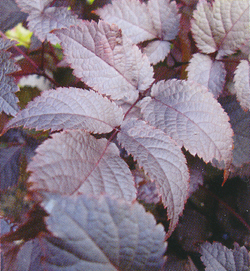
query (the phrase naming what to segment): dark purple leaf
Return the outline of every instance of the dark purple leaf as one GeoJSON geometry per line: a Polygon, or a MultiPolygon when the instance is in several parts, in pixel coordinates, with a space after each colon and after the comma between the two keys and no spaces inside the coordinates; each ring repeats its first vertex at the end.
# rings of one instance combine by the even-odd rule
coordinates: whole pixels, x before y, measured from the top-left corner
{"type": "Polygon", "coordinates": [[[6,190],[7,188],[17,184],[19,175],[19,160],[21,152],[22,146],[10,146],[12,147],[1,148],[0,151],[0,189],[2,190],[6,190]]]}
{"type": "Polygon", "coordinates": [[[234,166],[239,167],[246,163],[250,163],[250,111],[244,111],[234,96],[229,96],[225,98],[219,100],[220,101],[225,110],[228,114],[230,118],[230,122],[232,126],[234,133],[233,139],[234,141],[233,158],[232,162],[234,166]]]}
{"type": "Polygon", "coordinates": [[[12,28],[17,24],[20,22],[24,21],[27,17],[28,16],[24,13],[20,11],[20,9],[15,2],[15,0],[10,0],[6,1],[4,0],[0,0],[0,30],[3,32],[7,31],[7,30],[12,28]]]}
{"type": "Polygon", "coordinates": [[[40,243],[39,244],[39,239],[34,239],[27,242],[20,246],[14,246],[13,243],[8,244],[8,243],[3,245],[3,265],[1,270],[6,271],[43,271],[45,270],[41,262],[43,249],[40,243]]]}
{"type": "Polygon", "coordinates": [[[157,225],[152,214],[146,213],[143,207],[137,203],[130,204],[123,201],[113,200],[107,197],[102,197],[96,198],[84,195],[75,197],[47,195],[47,199],[43,204],[46,210],[50,215],[47,220],[48,229],[59,239],[55,240],[48,239],[43,244],[45,255],[45,262],[47,270],[89,270],[97,271],[108,270],[123,270],[136,271],[143,270],[148,271],[159,270],[163,262],[163,256],[166,246],[164,240],[165,234],[162,225],[157,225]]]}

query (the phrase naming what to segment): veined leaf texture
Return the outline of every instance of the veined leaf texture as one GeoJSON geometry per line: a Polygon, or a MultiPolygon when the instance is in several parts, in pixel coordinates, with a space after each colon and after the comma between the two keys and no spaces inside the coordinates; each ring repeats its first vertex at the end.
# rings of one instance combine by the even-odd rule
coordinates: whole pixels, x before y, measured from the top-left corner
{"type": "Polygon", "coordinates": [[[191,80],[205,86],[213,94],[215,98],[218,98],[219,96],[222,92],[224,88],[226,73],[225,66],[224,68],[224,63],[216,60],[213,61],[208,55],[197,53],[198,54],[194,54],[187,68],[188,74],[188,80],[191,80]]]}
{"type": "Polygon", "coordinates": [[[132,44],[127,37],[122,35],[121,30],[115,25],[110,25],[103,21],[99,21],[99,23],[87,21],[77,26],[73,26],[68,29],[56,30],[54,32],[60,40],[66,56],[66,60],[74,70],[75,75],[102,94],[110,95],[113,99],[130,98],[140,91],[146,90],[153,81],[153,72],[148,60],[140,51],[138,47],[132,44]]]}
{"type": "Polygon", "coordinates": [[[118,135],[118,139],[128,152],[132,154],[138,162],[140,166],[142,166],[149,175],[151,179],[156,181],[164,204],[168,209],[168,216],[170,220],[170,223],[168,235],[170,236],[174,229],[178,221],[178,217],[182,212],[185,203],[187,199],[188,184],[189,176],[185,158],[180,149],[176,146],[175,142],[168,137],[165,133],[150,126],[144,122],[136,119],[132,119],[122,124],[121,131],[118,135]]]}
{"type": "Polygon", "coordinates": [[[82,195],[77,198],[61,197],[49,195],[44,203],[45,210],[49,212],[50,216],[47,222],[48,227],[56,237],[61,238],[62,242],[61,245],[52,239],[44,240],[43,244],[47,249],[48,261],[45,257],[45,266],[59,270],[62,263],[66,263],[71,269],[96,270],[159,270],[163,263],[162,256],[166,248],[166,243],[164,243],[164,231],[162,225],[156,225],[155,221],[152,215],[145,212],[144,208],[138,203],[130,204],[126,202],[114,200],[103,196],[98,199],[93,197],[89,197],[82,195]],[[56,254],[59,257],[52,257],[56,254]]]}
{"type": "Polygon", "coordinates": [[[249,42],[249,36],[250,32],[249,25],[249,1],[234,0],[222,1],[218,0],[211,4],[206,1],[199,1],[197,8],[193,15],[194,19],[192,22],[192,31],[198,47],[203,53],[211,53],[218,51],[217,59],[218,59],[225,55],[231,54],[235,52],[235,50],[239,49],[242,44],[249,42]]]}
{"type": "Polygon", "coordinates": [[[183,146],[194,155],[196,154],[206,162],[212,162],[215,158],[218,162],[222,162],[221,167],[226,167],[231,163],[233,142],[232,138],[233,132],[230,126],[228,117],[220,105],[204,87],[194,82],[177,80],[161,81],[154,85],[151,92],[152,98],[146,97],[141,105],[143,114],[146,120],[152,125],[161,129],[172,138],[181,146],[183,146]]]}
{"type": "Polygon", "coordinates": [[[202,243],[201,250],[202,256],[201,258],[203,262],[206,266],[206,270],[210,271],[219,270],[227,271],[228,270],[236,270],[234,271],[241,270],[248,270],[250,263],[250,258],[246,248],[244,247],[240,247],[236,242],[234,245],[234,249],[229,249],[221,244],[222,243],[215,242],[211,244],[207,242],[203,244],[202,243]]]}
{"type": "Polygon", "coordinates": [[[44,91],[41,96],[37,97],[34,101],[30,102],[26,109],[22,110],[8,125],[8,127],[12,127],[23,126],[30,129],[34,128],[39,130],[44,129],[58,130],[63,129],[84,129],[90,132],[97,133],[105,133],[110,132],[117,126],[121,124],[123,116],[122,110],[112,102],[93,91],[88,91],[83,89],[73,88],[59,88],[55,90],[44,91]]]}
{"type": "Polygon", "coordinates": [[[113,1],[112,4],[108,5],[101,9],[97,10],[97,14],[101,16],[102,19],[110,23],[115,23],[122,29],[123,33],[131,39],[134,44],[145,41],[157,39],[148,44],[143,51],[148,56],[150,63],[155,64],[163,60],[168,54],[170,50],[170,40],[174,39],[178,32],[180,16],[175,2],[166,0],[150,0],[147,4],[143,3],[138,0],[134,1],[130,0],[119,0],[117,1],[113,1]],[[137,16],[138,12],[141,16],[137,16]]]}
{"type": "Polygon", "coordinates": [[[33,184],[33,188],[44,191],[57,192],[69,195],[83,193],[89,193],[97,196],[106,193],[117,198],[123,198],[129,201],[134,200],[136,193],[132,175],[126,163],[120,158],[118,149],[113,143],[109,144],[107,140],[103,138],[98,140],[89,134],[81,130],[74,130],[54,135],[52,139],[48,140],[37,149],[37,154],[27,169],[33,172],[29,180],[33,184]]]}
{"type": "Polygon", "coordinates": [[[42,41],[46,39],[50,41],[53,44],[59,43],[58,39],[55,35],[49,32],[55,29],[59,29],[71,26],[72,25],[80,23],[81,21],[77,19],[77,17],[72,14],[66,7],[57,8],[48,6],[51,4],[52,0],[45,0],[47,1],[41,0],[30,1],[20,0],[15,0],[20,7],[22,11],[29,14],[28,18],[29,24],[28,24],[30,31],[34,32],[38,38],[42,41]]]}
{"type": "Polygon", "coordinates": [[[19,110],[19,108],[17,104],[18,100],[14,93],[18,91],[18,87],[14,81],[14,78],[10,76],[10,74],[20,69],[19,68],[15,63],[14,60],[10,58],[11,54],[9,52],[5,51],[10,48],[16,42],[11,42],[11,41],[0,38],[0,93],[0,112],[4,111],[7,114],[15,115],[19,110]]]}
{"type": "Polygon", "coordinates": [[[142,206],[136,202],[132,204],[121,200],[116,200],[102,196],[98,198],[84,195],[73,197],[47,193],[43,205],[50,217],[46,221],[46,225],[54,236],[44,235],[27,242],[16,252],[16,257],[11,259],[11,252],[6,257],[6,267],[10,269],[23,270],[62,270],[66,265],[68,270],[135,270],[159,270],[162,266],[164,262],[163,257],[167,245],[164,241],[165,233],[162,225],[157,225],[153,215],[146,212],[142,206]]]}
{"type": "MultiPolygon", "coordinates": [[[[114,0],[92,12],[90,16],[101,16],[98,20],[81,20],[74,6],[79,1],[26,0],[15,0],[21,10],[28,14],[26,25],[43,44],[36,51],[27,48],[21,61],[36,62],[34,74],[50,79],[52,86],[35,99],[30,98],[26,107],[20,111],[15,93],[18,89],[17,59],[9,51],[14,43],[0,38],[0,109],[3,116],[10,119],[2,131],[23,126],[36,140],[36,154],[29,156],[25,153],[27,141],[2,143],[0,151],[0,177],[5,180],[0,189],[5,190],[18,180],[20,154],[28,159],[27,171],[31,172],[27,180],[29,191],[39,199],[49,217],[43,218],[45,231],[38,233],[27,242],[22,236],[24,243],[12,250],[4,249],[4,256],[7,260],[5,271],[9,269],[13,258],[13,268],[24,270],[38,270],[42,266],[48,270],[150,270],[159,270],[166,261],[163,256],[167,246],[165,240],[170,237],[177,225],[189,196],[203,183],[203,171],[207,171],[205,163],[209,163],[227,173],[234,169],[239,170],[250,163],[250,120],[249,116],[250,102],[250,67],[247,47],[249,40],[249,2],[242,0],[189,1],[149,0],[144,2],[137,0],[114,0]],[[154,204],[160,200],[166,210],[169,225],[165,229],[135,200],[143,199],[138,193],[138,175],[147,190],[144,198],[154,204]],[[65,84],[57,83],[56,74],[58,66],[67,69],[73,79],[65,84]],[[39,139],[37,130],[46,130],[39,139]],[[29,255],[27,263],[23,261],[23,255],[29,255]],[[186,35],[181,40],[179,28],[186,35]],[[46,69],[53,71],[49,76],[46,69]],[[184,38],[190,39],[186,45],[184,38]],[[184,30],[183,21],[187,23],[184,30]]],[[[205,242],[201,247],[202,260],[207,270],[243,270],[250,262],[245,250],[237,245],[233,251],[217,243],[211,244],[205,242]]],[[[20,101],[25,90],[21,90],[20,101]]]]}

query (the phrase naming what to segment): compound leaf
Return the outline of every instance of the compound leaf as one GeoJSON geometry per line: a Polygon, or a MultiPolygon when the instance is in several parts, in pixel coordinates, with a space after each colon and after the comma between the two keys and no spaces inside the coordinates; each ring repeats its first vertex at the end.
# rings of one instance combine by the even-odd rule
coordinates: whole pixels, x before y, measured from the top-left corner
{"type": "Polygon", "coordinates": [[[192,80],[204,86],[209,89],[209,91],[213,93],[214,97],[216,98],[220,95],[223,90],[225,82],[226,75],[226,71],[223,63],[217,60],[213,61],[209,56],[198,53],[194,54],[187,68],[188,74],[188,80],[192,80]]]}
{"type": "Polygon", "coordinates": [[[196,154],[206,162],[212,162],[220,168],[227,168],[231,162],[232,158],[233,139],[232,141],[233,132],[230,126],[228,117],[218,102],[213,98],[211,93],[204,87],[191,81],[174,80],[161,81],[153,86],[151,93],[152,98],[148,97],[144,98],[141,104],[143,114],[145,118],[151,125],[161,129],[181,146],[184,146],[192,155],[196,154]]]}
{"type": "Polygon", "coordinates": [[[107,133],[112,131],[117,126],[121,124],[123,117],[122,109],[121,109],[113,102],[93,91],[87,91],[87,90],[70,87],[71,88],[60,88],[53,90],[44,91],[41,96],[37,97],[34,101],[31,101],[25,109],[19,112],[15,118],[11,120],[7,127],[14,127],[23,125],[25,128],[48,129],[54,130],[67,129],[84,129],[90,132],[99,133],[107,133]]]}
{"type": "Polygon", "coordinates": [[[240,104],[244,110],[250,110],[250,65],[248,61],[246,60],[241,60],[239,65],[237,67],[234,78],[235,86],[234,84],[235,88],[238,101],[239,99],[240,104]]]}
{"type": "Polygon", "coordinates": [[[107,5],[102,8],[97,10],[96,12],[102,19],[111,24],[117,24],[122,30],[123,34],[124,34],[131,39],[133,43],[138,43],[147,40],[152,39],[155,37],[151,19],[148,13],[148,8],[146,4],[137,0],[115,0],[111,2],[113,3],[107,5]],[[140,14],[140,16],[137,15],[140,14]]]}
{"type": "Polygon", "coordinates": [[[97,91],[103,94],[110,95],[114,99],[121,99],[125,97],[129,98],[134,97],[135,92],[142,91],[148,88],[153,80],[153,71],[146,56],[143,56],[138,47],[132,44],[130,40],[124,36],[123,37],[117,25],[110,25],[100,20],[99,23],[85,21],[77,26],[73,26],[68,29],[56,30],[53,32],[59,37],[63,49],[66,56],[66,60],[74,70],[74,74],[90,86],[96,88],[97,91]]]}
{"type": "Polygon", "coordinates": [[[51,30],[65,28],[70,26],[81,22],[81,20],[78,20],[76,16],[72,15],[70,10],[65,7],[49,7],[51,0],[40,0],[30,1],[20,0],[16,0],[22,11],[29,14],[28,19],[29,22],[28,25],[30,31],[34,32],[37,37],[42,41],[46,39],[50,41],[50,42],[54,44],[59,43],[58,38],[54,34],[50,33],[51,30]]]}
{"type": "MultiPolygon", "coordinates": [[[[127,113],[127,117],[130,116],[135,117],[139,119],[141,118],[141,111],[139,105],[137,105],[141,102],[139,102],[135,105],[132,108],[131,106],[133,105],[137,98],[130,100],[126,99],[115,100],[115,103],[121,108],[122,108],[124,114],[125,114],[130,110],[128,114],[127,113]]],[[[137,97],[137,95],[135,96],[137,97]]]]}
{"type": "Polygon", "coordinates": [[[0,112],[4,111],[7,114],[15,115],[19,110],[19,108],[17,104],[18,100],[14,93],[18,91],[18,87],[14,81],[14,78],[9,75],[9,74],[19,70],[19,67],[15,64],[14,60],[10,58],[11,54],[11,53],[4,51],[6,50],[16,43],[9,40],[5,40],[1,38],[0,39],[0,112]]]}
{"type": "Polygon", "coordinates": [[[178,14],[178,10],[175,1],[161,0],[151,0],[146,4],[139,1],[123,0],[117,0],[102,8],[97,10],[96,13],[101,16],[101,18],[110,23],[115,23],[122,29],[123,33],[131,39],[134,44],[148,40],[157,39],[151,45],[151,43],[143,50],[147,55],[149,57],[150,63],[155,64],[164,59],[168,54],[170,50],[170,43],[166,41],[174,39],[178,32],[179,28],[180,15],[178,14]]]}
{"type": "Polygon", "coordinates": [[[101,9],[97,9],[96,13],[101,16],[101,18],[110,23],[114,23],[118,25],[122,30],[124,34],[130,38],[134,43],[138,43],[147,40],[155,39],[156,38],[162,40],[170,40],[174,39],[177,34],[179,29],[179,25],[180,15],[177,14],[178,10],[175,2],[173,1],[171,2],[167,0],[150,0],[147,5],[139,1],[125,0],[114,0],[111,4],[107,5],[101,9]]]}
{"type": "Polygon", "coordinates": [[[103,196],[97,199],[86,195],[81,195],[75,198],[56,196],[48,198],[43,204],[46,210],[50,215],[46,222],[49,229],[57,238],[56,240],[51,238],[44,242],[46,247],[45,266],[50,270],[62,270],[62,266],[67,265],[68,269],[75,270],[132,270],[136,271],[143,270],[159,270],[163,262],[163,256],[166,246],[164,242],[165,233],[162,225],[156,225],[154,217],[150,214],[145,212],[144,208],[139,203],[129,204],[123,201],[114,200],[103,196]]]}
{"type": "Polygon", "coordinates": [[[136,191],[132,175],[126,163],[120,157],[118,148],[112,143],[108,144],[107,139],[96,139],[91,135],[80,130],[74,131],[66,131],[58,134],[54,134],[52,138],[47,140],[37,148],[35,156],[28,166],[28,170],[33,171],[28,181],[33,183],[32,189],[53,192],[70,195],[70,194],[87,193],[98,195],[106,193],[117,198],[123,198],[130,202],[136,198],[136,191]]]}
{"type": "Polygon", "coordinates": [[[205,271],[215,271],[219,270],[224,271],[247,271],[250,265],[250,259],[246,247],[240,247],[236,242],[234,245],[234,249],[229,249],[221,244],[222,243],[215,242],[211,244],[207,242],[201,245],[201,252],[202,256],[201,259],[206,267],[205,271]]]}
{"type": "Polygon", "coordinates": [[[179,216],[182,212],[184,208],[184,204],[187,198],[188,184],[189,176],[185,158],[180,149],[165,133],[148,125],[144,121],[133,119],[124,122],[121,127],[121,131],[118,135],[118,140],[127,151],[133,155],[138,162],[150,176],[152,180],[155,180],[161,194],[164,205],[168,208],[168,216],[171,221],[167,235],[170,236],[174,229],[178,221],[179,216]]]}
{"type": "Polygon", "coordinates": [[[178,11],[177,6],[175,1],[163,0],[152,0],[147,3],[149,4],[148,5],[149,13],[152,19],[154,31],[156,31],[156,37],[160,39],[161,40],[171,40],[175,38],[178,33],[179,29],[180,22],[180,14],[178,14],[178,11]]]}
{"type": "Polygon", "coordinates": [[[242,44],[246,43],[249,36],[249,1],[233,0],[215,0],[212,6],[206,1],[199,1],[197,8],[193,15],[192,28],[193,35],[199,49],[205,53],[212,53],[218,51],[218,59],[225,55],[232,54],[235,50],[239,49],[242,44]]]}

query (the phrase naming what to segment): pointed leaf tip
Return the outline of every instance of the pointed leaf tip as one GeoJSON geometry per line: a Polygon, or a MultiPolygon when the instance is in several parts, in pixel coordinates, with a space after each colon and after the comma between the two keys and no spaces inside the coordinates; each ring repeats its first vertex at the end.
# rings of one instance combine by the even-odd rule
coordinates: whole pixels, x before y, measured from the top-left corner
{"type": "Polygon", "coordinates": [[[213,94],[215,98],[218,98],[221,93],[222,93],[226,79],[226,72],[225,68],[224,63],[216,60],[213,61],[209,56],[198,53],[193,55],[187,68],[188,74],[188,80],[191,80],[196,82],[204,86],[209,89],[209,91],[213,94]]]}
{"type": "Polygon", "coordinates": [[[181,147],[184,146],[191,154],[200,156],[206,162],[212,162],[220,168],[228,168],[232,160],[233,136],[233,132],[229,122],[229,118],[220,105],[212,96],[205,87],[192,81],[184,81],[173,79],[174,80],[161,81],[154,85],[151,92],[152,98],[147,97],[142,100],[141,106],[144,117],[150,124],[162,130],[177,142],[181,147]]]}
{"type": "Polygon", "coordinates": [[[175,1],[163,0],[151,0],[147,2],[147,4],[138,0],[115,0],[111,3],[96,11],[96,12],[102,19],[112,24],[113,23],[118,25],[122,29],[123,33],[133,41],[133,43],[138,43],[146,40],[159,39],[165,41],[174,39],[178,33],[179,27],[180,14],[178,14],[178,9],[175,1]]]}
{"type": "Polygon", "coordinates": [[[54,134],[52,138],[47,140],[36,149],[36,154],[28,166],[28,170],[33,172],[28,180],[33,184],[32,189],[36,190],[53,192],[68,195],[84,193],[88,193],[98,196],[105,193],[117,198],[121,198],[132,202],[136,196],[136,192],[133,177],[127,165],[120,156],[119,150],[114,143],[110,143],[105,139],[97,139],[91,135],[81,130],[75,130],[73,131],[67,131],[60,133],[54,134]]]}
{"type": "Polygon", "coordinates": [[[178,13],[178,9],[175,1],[163,0],[151,0],[147,2],[147,4],[138,0],[115,0],[111,3],[96,11],[96,12],[102,19],[108,22],[117,24],[122,30],[124,34],[132,40],[132,42],[136,44],[148,40],[155,40],[150,42],[143,51],[149,57],[150,63],[155,64],[162,60],[167,56],[170,50],[170,43],[167,41],[174,39],[178,33],[180,21],[180,16],[178,13]]]}
{"type": "Polygon", "coordinates": [[[232,54],[235,50],[239,49],[242,44],[246,43],[250,33],[249,22],[249,1],[233,0],[215,0],[212,5],[206,1],[199,1],[193,15],[192,28],[193,35],[199,49],[203,52],[209,54],[218,51],[217,59],[219,59],[225,55],[232,54]]]}
{"type": "Polygon", "coordinates": [[[234,245],[234,249],[229,249],[221,244],[222,243],[215,242],[212,244],[208,243],[210,242],[206,242],[201,245],[201,252],[202,256],[201,259],[206,267],[206,271],[214,271],[221,270],[225,271],[229,270],[236,271],[244,270],[248,270],[250,263],[250,258],[247,250],[244,246],[240,247],[236,242],[234,245]]]}
{"type": "Polygon", "coordinates": [[[68,29],[56,30],[54,32],[60,40],[67,61],[74,70],[74,74],[90,86],[94,88],[100,93],[110,95],[112,99],[121,99],[125,97],[129,99],[140,92],[148,88],[153,81],[153,70],[146,56],[142,54],[138,47],[131,42],[127,37],[122,35],[121,31],[117,25],[110,25],[102,20],[98,23],[85,21],[77,26],[73,26],[68,29]]]}
{"type": "Polygon", "coordinates": [[[71,88],[59,88],[55,90],[51,90],[45,91],[33,101],[30,102],[26,108],[18,113],[17,116],[10,121],[7,128],[22,126],[30,129],[34,128],[39,130],[44,129],[58,130],[63,129],[84,129],[90,132],[97,133],[107,133],[112,131],[117,126],[121,124],[123,117],[122,109],[117,106],[117,105],[101,95],[92,91],[70,87],[71,88]]]}
{"type": "Polygon", "coordinates": [[[67,7],[50,7],[49,4],[51,4],[52,0],[34,0],[30,1],[22,0],[15,0],[20,7],[22,11],[29,14],[28,19],[28,24],[29,30],[33,32],[42,42],[46,39],[53,44],[59,43],[59,39],[52,33],[50,33],[52,30],[65,28],[81,23],[81,20],[77,19],[77,17],[70,12],[67,7]]]}
{"type": "Polygon", "coordinates": [[[187,200],[187,196],[189,175],[184,155],[182,153],[180,148],[176,146],[175,142],[168,137],[165,133],[147,124],[143,121],[134,119],[131,119],[126,121],[122,124],[120,133],[118,135],[118,140],[125,148],[129,153],[133,155],[138,162],[140,166],[144,168],[145,172],[148,173],[151,179],[155,180],[162,198],[163,203],[168,209],[168,217],[170,220],[170,224],[167,236],[170,236],[178,223],[178,219],[184,208],[184,204],[187,200]]]}

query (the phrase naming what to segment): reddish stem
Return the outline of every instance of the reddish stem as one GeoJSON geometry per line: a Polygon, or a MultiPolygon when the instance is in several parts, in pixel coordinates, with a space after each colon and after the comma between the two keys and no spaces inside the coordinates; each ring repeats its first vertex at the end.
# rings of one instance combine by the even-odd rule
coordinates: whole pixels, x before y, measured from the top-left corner
{"type": "Polygon", "coordinates": [[[152,86],[155,82],[157,80],[154,80],[154,82],[152,82],[150,86],[142,93],[140,93],[140,94],[136,101],[133,103],[125,114],[124,116],[124,120],[126,118],[128,114],[137,103],[144,98],[146,94],[152,87],[152,86]]]}
{"type": "MultiPolygon", "coordinates": [[[[56,81],[47,74],[46,73],[45,71],[41,70],[37,64],[24,52],[17,46],[15,45],[11,46],[16,49],[15,50],[21,54],[35,69],[36,70],[36,74],[46,77],[48,80],[56,86],[60,86],[56,81]]],[[[8,39],[5,34],[1,31],[0,30],[0,34],[3,38],[8,39]]]]}
{"type": "MultiPolygon", "coordinates": [[[[28,56],[17,46],[15,45],[11,46],[22,55],[23,55],[25,59],[27,59],[30,63],[37,71],[38,72],[40,72],[40,69],[36,63],[28,56]]],[[[0,30],[0,34],[4,39],[8,39],[6,35],[0,30]]]]}

